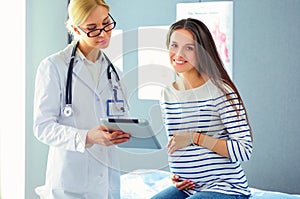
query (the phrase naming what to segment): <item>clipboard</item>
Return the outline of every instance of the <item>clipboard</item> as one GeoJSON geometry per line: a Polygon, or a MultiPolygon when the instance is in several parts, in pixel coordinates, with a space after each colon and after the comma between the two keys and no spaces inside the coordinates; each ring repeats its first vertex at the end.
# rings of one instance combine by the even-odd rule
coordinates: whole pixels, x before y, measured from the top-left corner
{"type": "Polygon", "coordinates": [[[160,149],[162,148],[155,135],[147,119],[130,119],[108,118],[101,118],[100,121],[102,125],[109,129],[114,129],[123,131],[127,133],[131,134],[130,140],[126,142],[117,145],[118,147],[123,148],[131,148],[152,149],[160,149]]]}

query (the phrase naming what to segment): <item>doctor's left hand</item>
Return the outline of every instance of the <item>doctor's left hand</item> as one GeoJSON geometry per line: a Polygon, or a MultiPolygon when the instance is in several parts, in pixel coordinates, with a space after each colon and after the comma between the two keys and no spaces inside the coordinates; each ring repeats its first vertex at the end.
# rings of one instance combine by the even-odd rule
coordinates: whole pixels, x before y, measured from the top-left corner
{"type": "Polygon", "coordinates": [[[87,146],[95,144],[99,144],[107,146],[119,144],[128,141],[130,138],[130,134],[120,131],[109,131],[106,127],[102,126],[98,126],[88,131],[86,139],[86,144],[87,146]]]}

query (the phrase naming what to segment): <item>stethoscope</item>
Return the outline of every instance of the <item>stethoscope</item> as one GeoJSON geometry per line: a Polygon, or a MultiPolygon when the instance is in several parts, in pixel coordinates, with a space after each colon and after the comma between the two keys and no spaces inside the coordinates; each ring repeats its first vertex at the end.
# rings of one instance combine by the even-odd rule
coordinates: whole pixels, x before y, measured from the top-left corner
{"type": "MultiPolygon", "coordinates": [[[[74,62],[76,53],[79,43],[78,41],[73,48],[72,51],[67,75],[66,90],[66,97],[65,106],[63,110],[63,114],[67,117],[69,117],[73,114],[72,101],[72,77],[74,62]]],[[[107,56],[102,52],[108,63],[107,69],[106,70],[108,81],[110,85],[110,87],[113,92],[114,101],[116,106],[117,106],[117,95],[115,91],[120,90],[123,96],[123,98],[127,107],[127,110],[129,110],[129,106],[123,90],[121,85],[119,76],[115,68],[107,56]],[[115,81],[117,85],[113,85],[112,80],[112,73],[113,71],[115,77],[115,81]]],[[[122,112],[125,112],[126,110],[124,106],[121,106],[116,108],[122,112]]]]}

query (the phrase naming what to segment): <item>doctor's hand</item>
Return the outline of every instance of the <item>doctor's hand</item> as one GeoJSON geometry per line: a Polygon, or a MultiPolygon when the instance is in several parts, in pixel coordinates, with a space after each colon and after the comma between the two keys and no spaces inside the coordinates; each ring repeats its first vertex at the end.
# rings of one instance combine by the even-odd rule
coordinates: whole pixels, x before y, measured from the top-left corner
{"type": "Polygon", "coordinates": [[[178,190],[190,189],[194,189],[195,187],[195,183],[192,181],[187,179],[183,180],[181,180],[179,175],[173,174],[171,175],[171,179],[173,183],[178,190]]]}
{"type": "Polygon", "coordinates": [[[121,131],[115,130],[117,131],[109,130],[103,126],[98,126],[88,131],[86,139],[86,146],[90,146],[94,144],[99,144],[107,146],[118,144],[128,141],[130,138],[130,134],[121,131]]]}
{"type": "Polygon", "coordinates": [[[184,132],[177,134],[173,135],[173,136],[169,141],[167,145],[169,155],[175,152],[177,150],[185,147],[190,145],[193,137],[193,132],[189,131],[185,132],[184,132]]]}

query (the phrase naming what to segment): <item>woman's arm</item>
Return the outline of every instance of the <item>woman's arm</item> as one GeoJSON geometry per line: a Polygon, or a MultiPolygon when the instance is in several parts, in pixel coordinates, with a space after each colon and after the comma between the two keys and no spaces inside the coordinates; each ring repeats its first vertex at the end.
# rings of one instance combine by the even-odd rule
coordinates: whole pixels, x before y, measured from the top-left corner
{"type": "Polygon", "coordinates": [[[222,139],[213,138],[213,137],[203,134],[199,132],[194,132],[192,135],[192,143],[206,148],[212,151],[217,153],[222,156],[229,158],[230,157],[228,152],[226,140],[222,139]]]}
{"type": "Polygon", "coordinates": [[[228,138],[218,139],[200,132],[187,132],[174,135],[170,140],[167,147],[169,148],[169,153],[172,153],[178,149],[194,144],[208,149],[219,154],[224,157],[230,158],[232,162],[239,161],[246,161],[250,159],[252,152],[252,148],[251,129],[248,122],[244,107],[239,103],[234,94],[232,94],[233,101],[231,104],[225,96],[220,99],[215,106],[216,110],[219,114],[223,124],[228,138]]]}
{"type": "Polygon", "coordinates": [[[167,147],[169,148],[168,152],[171,154],[175,151],[181,148],[183,148],[190,145],[196,145],[201,146],[217,153],[222,156],[230,158],[229,157],[229,152],[228,154],[227,144],[226,140],[214,138],[212,137],[199,132],[184,132],[186,133],[182,133],[174,135],[169,141],[167,147]]]}
{"type": "MultiPolygon", "coordinates": [[[[224,125],[227,138],[223,140],[227,143],[222,146],[226,146],[229,157],[232,162],[241,161],[246,161],[251,158],[252,150],[252,142],[251,129],[249,125],[245,108],[241,101],[239,100],[237,95],[233,91],[225,96],[216,101],[215,107],[220,116],[221,120],[224,125]]],[[[219,143],[215,149],[219,151],[219,143]]],[[[204,142],[205,145],[205,139],[204,142]]]]}

